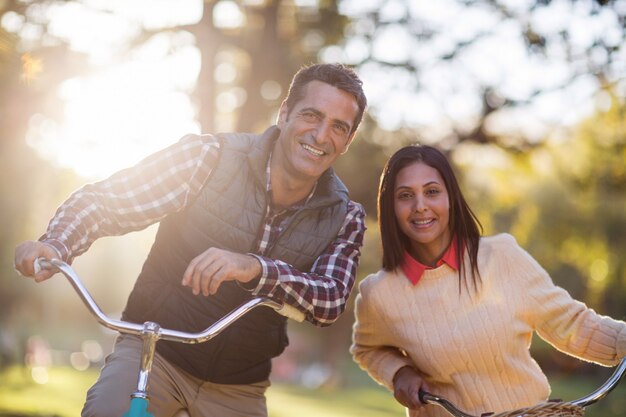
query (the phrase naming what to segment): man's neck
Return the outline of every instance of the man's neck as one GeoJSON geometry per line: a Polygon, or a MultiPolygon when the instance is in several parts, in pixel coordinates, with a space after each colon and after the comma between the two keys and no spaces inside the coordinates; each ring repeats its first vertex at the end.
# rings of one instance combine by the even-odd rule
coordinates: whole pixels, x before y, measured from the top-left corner
{"type": "Polygon", "coordinates": [[[271,196],[273,205],[278,208],[288,208],[306,199],[315,187],[316,181],[303,181],[290,178],[278,169],[273,168],[270,174],[272,196],[271,196]]]}

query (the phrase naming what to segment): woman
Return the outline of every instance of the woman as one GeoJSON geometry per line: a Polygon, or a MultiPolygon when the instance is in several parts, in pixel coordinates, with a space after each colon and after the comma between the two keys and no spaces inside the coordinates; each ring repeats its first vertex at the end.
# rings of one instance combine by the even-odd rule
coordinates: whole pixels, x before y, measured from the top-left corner
{"type": "Polygon", "coordinates": [[[423,407],[417,396],[418,389],[427,390],[450,400],[468,413],[499,412],[530,406],[547,399],[551,391],[547,379],[529,353],[533,331],[559,350],[581,359],[609,366],[616,365],[626,354],[626,323],[599,315],[555,285],[542,267],[507,234],[480,237],[481,225],[465,201],[453,171],[445,156],[433,147],[417,145],[400,149],[389,160],[381,176],[378,201],[379,221],[383,250],[382,270],[362,281],[356,301],[356,314],[351,351],[355,360],[372,378],[392,391],[396,399],[407,408],[409,416],[448,416],[440,407],[423,407]]]}

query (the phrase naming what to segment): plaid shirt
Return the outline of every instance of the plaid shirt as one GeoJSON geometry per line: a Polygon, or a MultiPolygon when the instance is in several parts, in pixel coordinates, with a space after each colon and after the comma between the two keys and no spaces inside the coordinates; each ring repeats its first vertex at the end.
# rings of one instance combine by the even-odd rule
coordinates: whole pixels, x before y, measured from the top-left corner
{"type": "MultiPolygon", "coordinates": [[[[187,135],[175,144],[148,157],[135,166],[118,172],[105,180],[82,187],[60,206],[40,240],[53,246],[58,251],[61,258],[69,262],[82,253],[99,237],[117,235],[143,229],[171,214],[182,210],[198,195],[216,163],[220,148],[219,142],[211,135],[187,135]]],[[[295,211],[290,209],[277,213],[271,207],[267,207],[264,232],[253,255],[261,262],[263,272],[252,294],[271,298],[297,307],[306,313],[307,320],[322,327],[335,321],[343,311],[353,286],[365,229],[365,212],[360,204],[350,201],[344,223],[335,240],[315,261],[310,271],[299,271],[287,263],[265,257],[266,250],[281,232],[281,225],[295,211]]],[[[268,162],[267,189],[270,193],[268,162]]]]}

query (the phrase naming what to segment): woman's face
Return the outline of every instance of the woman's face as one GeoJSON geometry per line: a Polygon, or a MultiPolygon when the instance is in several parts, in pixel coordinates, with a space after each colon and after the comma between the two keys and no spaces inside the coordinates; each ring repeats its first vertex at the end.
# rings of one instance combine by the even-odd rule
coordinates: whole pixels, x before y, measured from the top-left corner
{"type": "Polygon", "coordinates": [[[441,257],[451,241],[451,235],[449,225],[449,216],[450,208],[448,192],[442,177],[437,170],[421,162],[416,162],[400,170],[396,178],[394,189],[394,208],[396,219],[400,229],[409,239],[411,246],[408,251],[423,264],[433,264],[441,257]]]}

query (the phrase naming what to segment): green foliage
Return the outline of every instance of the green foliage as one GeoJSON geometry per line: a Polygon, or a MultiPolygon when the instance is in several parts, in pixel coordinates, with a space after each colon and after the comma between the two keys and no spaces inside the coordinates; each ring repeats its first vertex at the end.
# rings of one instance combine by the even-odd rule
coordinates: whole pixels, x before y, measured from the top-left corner
{"type": "Polygon", "coordinates": [[[600,312],[618,318],[626,317],[624,276],[626,271],[626,260],[622,255],[626,242],[626,130],[624,113],[626,106],[623,100],[611,95],[611,106],[606,110],[600,111],[564,135],[547,139],[544,145],[524,153],[511,153],[489,146],[466,145],[458,147],[454,154],[465,177],[465,188],[470,200],[486,227],[488,233],[509,232],[546,268],[556,282],[600,312]]]}

